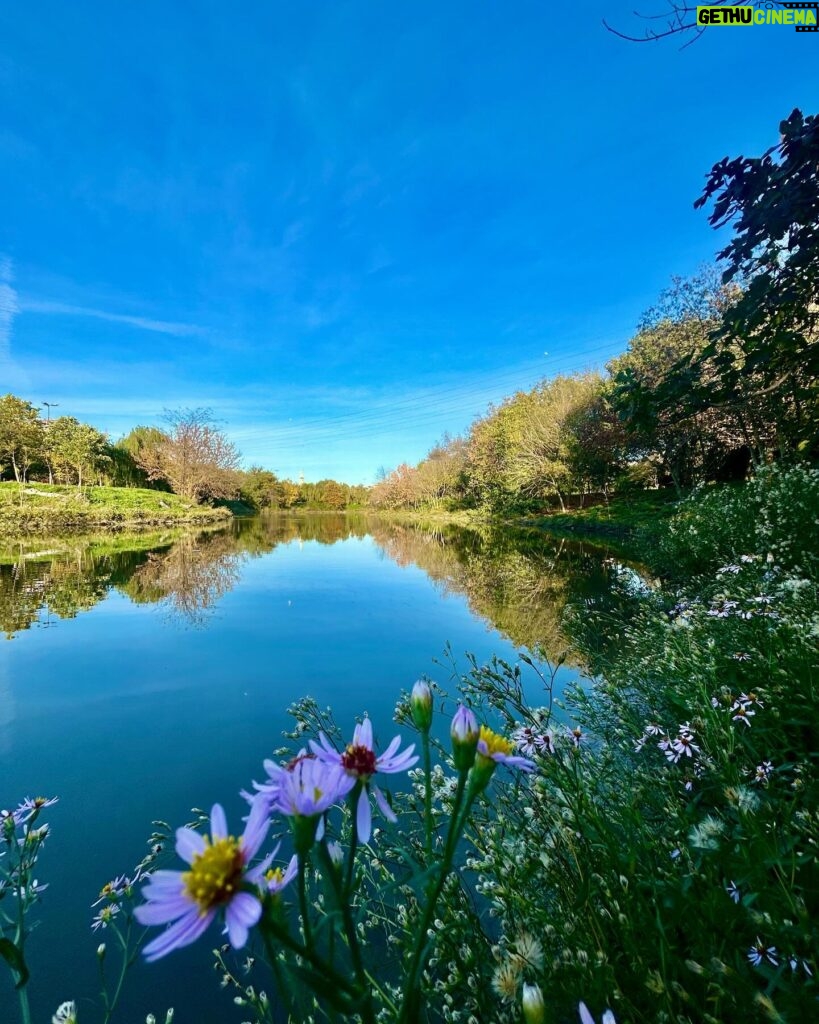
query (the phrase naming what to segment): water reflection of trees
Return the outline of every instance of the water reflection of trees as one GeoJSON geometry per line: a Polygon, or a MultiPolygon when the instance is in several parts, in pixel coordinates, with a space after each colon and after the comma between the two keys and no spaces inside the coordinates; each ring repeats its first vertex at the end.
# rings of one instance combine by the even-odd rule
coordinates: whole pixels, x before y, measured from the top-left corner
{"type": "Polygon", "coordinates": [[[465,596],[473,612],[488,620],[511,639],[516,646],[540,649],[553,660],[567,652],[569,641],[564,628],[564,617],[567,604],[585,600],[606,586],[605,552],[595,546],[551,538],[535,532],[486,527],[478,529],[430,528],[383,521],[372,528],[373,537],[387,555],[400,565],[414,564],[423,569],[445,593],[453,592],[465,596]]]}
{"type": "Polygon", "coordinates": [[[94,606],[114,587],[136,603],[160,604],[189,623],[201,623],[221,598],[239,582],[242,562],[268,553],[280,545],[313,542],[327,544],[371,535],[385,555],[400,565],[417,564],[443,592],[464,595],[473,611],[505,633],[517,645],[541,649],[553,659],[566,649],[565,610],[597,599],[607,586],[602,550],[579,543],[553,540],[536,533],[495,528],[422,527],[360,514],[268,515],[235,522],[225,529],[129,538],[82,539],[50,545],[54,550],[21,552],[8,564],[0,565],[0,627],[8,637],[34,624],[72,617],[94,606]]]}
{"type": "Polygon", "coordinates": [[[201,536],[186,536],[178,540],[166,551],[148,553],[147,559],[119,589],[137,603],[161,603],[172,613],[194,624],[202,622],[211,608],[238,583],[243,553],[237,549],[236,538],[227,531],[201,536]]]}
{"type": "Polygon", "coordinates": [[[67,549],[63,548],[57,553],[21,552],[12,563],[0,565],[0,629],[8,638],[36,623],[47,625],[53,616],[59,619],[71,618],[97,604],[117,581],[131,576],[143,553],[125,551],[100,554],[82,545],[67,549]]]}

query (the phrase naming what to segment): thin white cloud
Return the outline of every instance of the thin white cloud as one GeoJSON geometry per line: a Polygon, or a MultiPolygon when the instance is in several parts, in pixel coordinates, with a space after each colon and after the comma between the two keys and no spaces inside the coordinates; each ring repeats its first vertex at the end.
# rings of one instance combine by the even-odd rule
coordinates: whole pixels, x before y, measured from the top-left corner
{"type": "Polygon", "coordinates": [[[127,325],[153,332],[179,337],[195,336],[204,333],[204,329],[196,325],[158,320],[142,317],[113,313],[107,311],[44,300],[25,299],[19,305],[16,311],[52,315],[84,316],[127,325]]]}
{"type": "Polygon", "coordinates": [[[11,352],[11,340],[14,317],[20,310],[17,293],[12,286],[12,264],[10,258],[4,257],[0,259],[0,359],[4,362],[9,360],[11,352]]]}

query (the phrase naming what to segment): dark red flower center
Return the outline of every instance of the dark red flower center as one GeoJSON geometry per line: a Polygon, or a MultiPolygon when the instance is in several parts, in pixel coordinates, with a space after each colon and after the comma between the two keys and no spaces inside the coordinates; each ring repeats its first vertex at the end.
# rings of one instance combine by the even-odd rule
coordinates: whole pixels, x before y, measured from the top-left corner
{"type": "Polygon", "coordinates": [[[296,756],[289,761],[285,767],[285,770],[289,773],[293,773],[301,762],[315,759],[315,755],[311,753],[305,753],[296,756]]]}
{"type": "Polygon", "coordinates": [[[366,746],[350,744],[345,750],[341,757],[342,766],[349,774],[359,776],[370,776],[376,773],[376,754],[366,746]]]}

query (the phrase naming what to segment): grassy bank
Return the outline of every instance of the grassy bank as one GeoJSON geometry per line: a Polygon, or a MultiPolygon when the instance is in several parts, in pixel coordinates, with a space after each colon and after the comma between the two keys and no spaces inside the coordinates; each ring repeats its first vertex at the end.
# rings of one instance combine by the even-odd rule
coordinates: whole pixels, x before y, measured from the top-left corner
{"type": "Polygon", "coordinates": [[[0,483],[0,536],[11,537],[32,534],[50,534],[71,530],[120,529],[164,525],[199,525],[225,522],[233,516],[229,509],[199,506],[173,494],[140,488],[104,487],[81,488],[60,485],[0,483]]]}
{"type": "Polygon", "coordinates": [[[554,533],[571,535],[580,534],[619,539],[627,539],[642,535],[654,533],[659,525],[668,520],[677,505],[678,495],[672,490],[655,490],[615,496],[609,502],[588,507],[552,512],[537,516],[527,516],[519,520],[527,525],[536,525],[554,533]]]}
{"type": "Polygon", "coordinates": [[[678,496],[673,490],[641,492],[613,497],[609,503],[562,511],[520,514],[510,513],[489,513],[483,510],[450,510],[440,507],[378,511],[379,518],[431,526],[451,525],[468,528],[486,524],[540,531],[575,540],[587,540],[612,547],[628,557],[643,559],[648,551],[655,546],[659,533],[677,508],[678,496]]]}

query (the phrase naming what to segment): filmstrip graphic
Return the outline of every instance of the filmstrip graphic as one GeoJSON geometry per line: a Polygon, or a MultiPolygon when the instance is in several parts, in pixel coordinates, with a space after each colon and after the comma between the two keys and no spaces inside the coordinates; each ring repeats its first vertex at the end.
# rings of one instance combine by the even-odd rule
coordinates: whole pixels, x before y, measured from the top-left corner
{"type": "Polygon", "coordinates": [[[792,10],[813,10],[816,15],[817,24],[811,25],[804,25],[798,24],[794,26],[797,32],[815,32],[819,31],[819,2],[783,2],[777,5],[792,10]]]}

